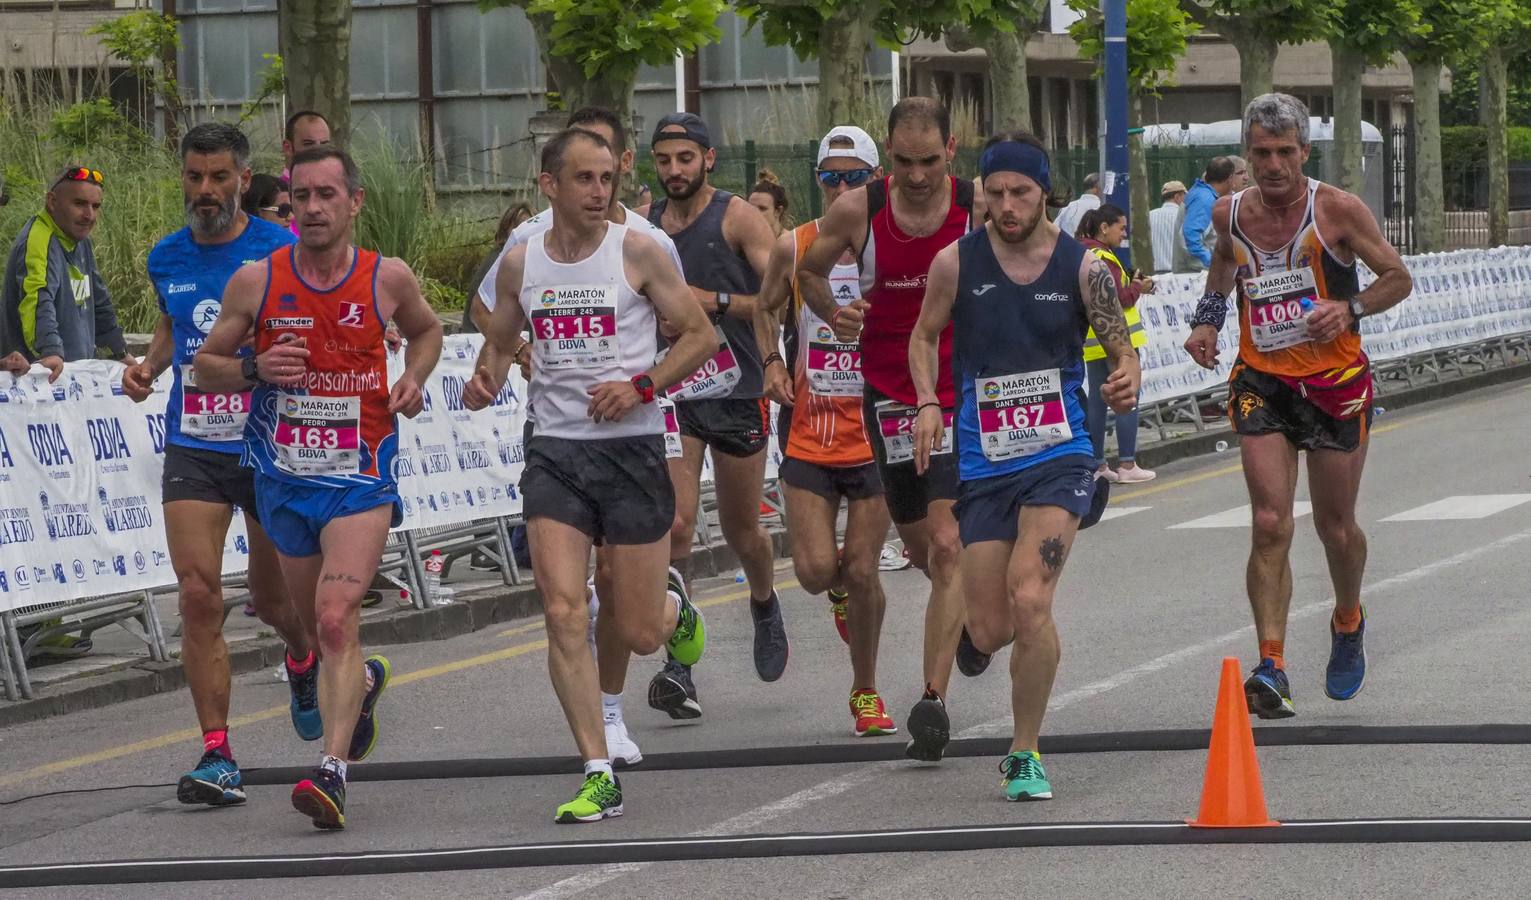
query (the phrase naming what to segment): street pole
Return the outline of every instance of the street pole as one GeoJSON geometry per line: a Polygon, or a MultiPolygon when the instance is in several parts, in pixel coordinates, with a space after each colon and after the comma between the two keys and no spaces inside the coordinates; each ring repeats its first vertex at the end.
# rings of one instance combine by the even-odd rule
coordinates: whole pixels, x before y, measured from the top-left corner
{"type": "MultiPolygon", "coordinates": [[[[1131,222],[1129,182],[1128,117],[1129,104],[1126,23],[1126,0],[1100,0],[1104,19],[1105,43],[1102,91],[1105,120],[1104,165],[1102,169],[1102,195],[1104,199],[1126,211],[1131,222]]],[[[1128,273],[1132,271],[1129,246],[1125,243],[1116,253],[1128,273]]]]}

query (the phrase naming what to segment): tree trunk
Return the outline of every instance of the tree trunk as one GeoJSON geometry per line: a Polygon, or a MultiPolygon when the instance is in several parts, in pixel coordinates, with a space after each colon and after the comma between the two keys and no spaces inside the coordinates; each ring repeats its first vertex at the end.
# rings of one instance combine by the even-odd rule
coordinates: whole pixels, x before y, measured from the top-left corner
{"type": "Polygon", "coordinates": [[[1334,123],[1333,142],[1336,164],[1335,168],[1337,184],[1341,189],[1357,194],[1361,193],[1364,182],[1361,123],[1362,117],[1362,77],[1365,66],[1364,56],[1353,48],[1331,41],[1334,123]]]}
{"type": "Polygon", "coordinates": [[[592,105],[606,107],[617,113],[628,129],[628,146],[636,147],[632,126],[631,112],[635,78],[618,79],[607,76],[593,80],[587,77],[581,65],[552,55],[547,48],[551,45],[550,33],[554,23],[552,17],[547,15],[530,15],[544,67],[552,81],[547,90],[557,92],[559,107],[570,112],[592,105]]]}
{"type": "MultiPolygon", "coordinates": [[[[1130,207],[1129,228],[1133,266],[1146,273],[1151,273],[1154,269],[1151,228],[1149,214],[1152,208],[1151,189],[1148,179],[1146,156],[1141,134],[1129,134],[1129,203],[1130,207]]],[[[1130,100],[1131,123],[1135,126],[1141,126],[1144,122],[1142,97],[1139,92],[1133,91],[1130,100]]]]}
{"type": "Polygon", "coordinates": [[[1272,92],[1274,88],[1274,67],[1279,45],[1276,35],[1262,32],[1234,32],[1231,28],[1227,38],[1235,45],[1240,57],[1241,112],[1255,97],[1272,92]]]}
{"type": "Polygon", "coordinates": [[[1413,78],[1414,116],[1412,139],[1414,147],[1415,172],[1413,228],[1415,252],[1437,252],[1445,249],[1445,227],[1441,137],[1439,78],[1442,66],[1439,61],[1411,63],[1413,78]]]}
{"type": "Polygon", "coordinates": [[[991,97],[993,132],[1017,129],[1033,133],[1025,46],[1032,30],[1024,27],[1027,23],[1017,23],[1015,32],[1008,34],[997,32],[983,44],[988,58],[987,65],[991,97]]]}
{"type": "Polygon", "coordinates": [[[818,131],[822,133],[835,126],[852,122],[856,113],[869,105],[866,82],[865,56],[871,33],[872,16],[878,12],[878,3],[842,4],[820,27],[819,60],[820,71],[817,103],[818,131]]]}
{"type": "Polygon", "coordinates": [[[1499,46],[1491,46],[1486,50],[1480,72],[1484,87],[1481,113],[1487,139],[1489,245],[1496,246],[1507,244],[1509,235],[1509,207],[1507,124],[1507,50],[1499,46]]]}
{"type": "Polygon", "coordinates": [[[322,114],[329,124],[333,143],[343,147],[348,144],[351,124],[350,49],[352,6],[350,0],[279,0],[279,49],[284,61],[289,111],[313,110],[322,114]]]}

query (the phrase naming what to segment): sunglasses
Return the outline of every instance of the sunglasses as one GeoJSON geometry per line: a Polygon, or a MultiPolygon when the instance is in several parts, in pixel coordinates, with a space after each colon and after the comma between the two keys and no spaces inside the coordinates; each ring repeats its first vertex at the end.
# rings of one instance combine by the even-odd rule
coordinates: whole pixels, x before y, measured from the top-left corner
{"type": "Polygon", "coordinates": [[[291,216],[292,212],[292,207],[291,203],[284,203],[277,206],[265,207],[259,207],[260,211],[272,213],[281,218],[287,218],[291,216]]]}
{"type": "Polygon", "coordinates": [[[99,186],[103,185],[103,177],[100,171],[83,167],[74,167],[63,172],[55,182],[55,186],[66,181],[85,182],[91,182],[99,186]]]}
{"type": "Polygon", "coordinates": [[[860,186],[869,180],[874,173],[874,169],[867,168],[844,171],[827,171],[821,170],[816,173],[821,184],[827,187],[833,187],[843,183],[852,187],[860,186]]]}

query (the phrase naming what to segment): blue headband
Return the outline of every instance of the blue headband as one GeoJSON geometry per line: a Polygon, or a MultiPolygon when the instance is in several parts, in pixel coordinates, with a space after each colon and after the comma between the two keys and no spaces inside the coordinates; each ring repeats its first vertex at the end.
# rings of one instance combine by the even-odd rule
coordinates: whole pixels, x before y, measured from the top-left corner
{"type": "Polygon", "coordinates": [[[979,164],[981,176],[985,179],[994,172],[1009,171],[1023,175],[1033,180],[1048,194],[1052,191],[1048,158],[1044,151],[1031,144],[1020,141],[1002,141],[991,146],[983,152],[979,164]]]}

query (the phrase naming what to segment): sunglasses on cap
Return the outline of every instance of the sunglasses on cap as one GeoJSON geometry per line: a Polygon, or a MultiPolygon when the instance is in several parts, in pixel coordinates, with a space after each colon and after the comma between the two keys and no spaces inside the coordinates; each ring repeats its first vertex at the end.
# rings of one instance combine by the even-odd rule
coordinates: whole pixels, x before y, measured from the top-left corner
{"type": "Polygon", "coordinates": [[[276,206],[262,207],[258,208],[261,211],[275,214],[278,218],[287,218],[291,216],[292,212],[292,203],[284,203],[276,206]]]}
{"type": "Polygon", "coordinates": [[[852,187],[860,186],[869,180],[875,171],[871,168],[863,168],[845,171],[833,171],[819,170],[816,174],[821,184],[827,187],[833,187],[842,183],[852,187]]]}
{"type": "Polygon", "coordinates": [[[83,167],[71,167],[63,172],[54,183],[54,187],[66,181],[90,182],[99,186],[103,186],[103,177],[100,171],[83,167]]]}

